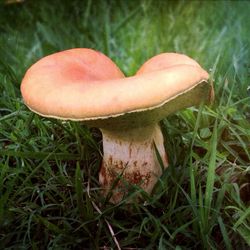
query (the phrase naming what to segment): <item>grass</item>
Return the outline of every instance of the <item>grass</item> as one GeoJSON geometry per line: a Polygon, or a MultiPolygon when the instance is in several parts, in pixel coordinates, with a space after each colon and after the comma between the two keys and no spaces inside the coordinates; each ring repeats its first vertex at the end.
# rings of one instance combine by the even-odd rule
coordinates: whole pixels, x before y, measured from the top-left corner
{"type": "Polygon", "coordinates": [[[0,5],[0,209],[0,249],[9,249],[126,249],[249,249],[250,242],[250,99],[248,91],[250,67],[250,35],[249,2],[209,1],[172,2],[158,1],[98,1],[52,1],[26,1],[21,4],[0,5]],[[51,53],[74,47],[90,47],[101,51],[112,58],[127,75],[132,75],[146,59],[158,53],[166,51],[174,51],[187,54],[195,59],[209,71],[215,85],[215,103],[211,106],[192,107],[165,118],[161,123],[169,157],[170,165],[157,184],[152,196],[145,195],[145,202],[128,206],[125,200],[116,205],[109,204],[99,193],[98,172],[101,161],[101,134],[96,128],[90,129],[79,123],[65,122],[39,117],[28,110],[23,103],[19,89],[22,76],[30,65],[40,58],[51,53]]]}

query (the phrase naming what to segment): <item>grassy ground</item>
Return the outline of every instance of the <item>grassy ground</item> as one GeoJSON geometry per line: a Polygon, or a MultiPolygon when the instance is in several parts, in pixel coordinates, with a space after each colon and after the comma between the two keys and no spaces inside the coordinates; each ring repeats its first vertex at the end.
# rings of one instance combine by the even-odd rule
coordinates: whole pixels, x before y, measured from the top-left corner
{"type": "Polygon", "coordinates": [[[204,2],[192,1],[188,2],[142,1],[74,1],[26,1],[21,4],[12,4],[0,7],[0,249],[105,249],[109,248],[176,249],[245,249],[250,247],[250,99],[247,89],[250,81],[250,18],[250,3],[246,1],[240,2],[204,2]],[[61,50],[75,47],[90,47],[101,51],[111,57],[127,75],[132,75],[146,59],[160,52],[171,51],[185,53],[194,58],[210,72],[215,84],[215,102],[213,106],[186,109],[163,120],[161,124],[170,160],[170,165],[156,186],[153,195],[145,198],[146,203],[127,206],[124,201],[115,206],[107,202],[99,195],[98,172],[101,160],[101,135],[97,129],[90,129],[80,124],[72,122],[63,122],[39,117],[28,110],[23,103],[19,89],[22,77],[28,67],[42,56],[61,50]]]}

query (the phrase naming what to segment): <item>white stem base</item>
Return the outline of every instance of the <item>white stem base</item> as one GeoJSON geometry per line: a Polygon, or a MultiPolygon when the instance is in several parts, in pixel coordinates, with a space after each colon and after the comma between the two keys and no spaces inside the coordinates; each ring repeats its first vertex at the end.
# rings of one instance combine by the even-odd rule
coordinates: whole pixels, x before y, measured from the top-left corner
{"type": "Polygon", "coordinates": [[[124,131],[111,131],[102,129],[103,139],[103,161],[99,175],[99,180],[105,195],[108,193],[115,182],[117,183],[114,188],[110,202],[116,203],[120,201],[127,192],[126,184],[135,184],[139,186],[148,193],[150,193],[158,179],[162,174],[162,168],[157,158],[156,151],[154,145],[154,143],[161,157],[164,167],[167,167],[167,156],[164,147],[162,133],[158,124],[153,124],[153,125],[141,128],[132,129],[124,131]],[[120,178],[119,181],[115,179],[120,178]]]}

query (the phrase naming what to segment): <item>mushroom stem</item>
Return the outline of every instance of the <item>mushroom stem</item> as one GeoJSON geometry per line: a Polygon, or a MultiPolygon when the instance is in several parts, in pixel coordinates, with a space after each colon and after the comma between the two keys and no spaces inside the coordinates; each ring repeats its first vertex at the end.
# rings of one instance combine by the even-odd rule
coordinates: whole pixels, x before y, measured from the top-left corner
{"type": "Polygon", "coordinates": [[[99,176],[99,180],[106,196],[112,187],[112,193],[113,191],[110,201],[117,204],[127,192],[127,184],[134,184],[139,186],[148,193],[150,194],[155,184],[162,173],[162,168],[159,162],[154,145],[155,145],[158,151],[164,165],[164,167],[167,167],[167,156],[164,147],[162,133],[158,124],[152,124],[152,125],[144,127],[130,129],[121,131],[101,129],[103,136],[103,160],[99,176]]]}

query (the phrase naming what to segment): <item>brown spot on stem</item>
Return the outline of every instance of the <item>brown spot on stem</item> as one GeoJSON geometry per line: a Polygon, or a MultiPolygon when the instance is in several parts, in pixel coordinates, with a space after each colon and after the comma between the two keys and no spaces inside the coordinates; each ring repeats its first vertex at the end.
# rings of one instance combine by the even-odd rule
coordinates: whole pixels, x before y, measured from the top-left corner
{"type": "Polygon", "coordinates": [[[99,173],[100,177],[99,175],[100,184],[104,186],[106,186],[108,184],[107,175],[105,167],[105,164],[102,162],[101,168],[99,173]]]}
{"type": "Polygon", "coordinates": [[[106,164],[111,165],[112,165],[113,160],[111,154],[108,159],[108,163],[106,164]]]}
{"type": "Polygon", "coordinates": [[[130,142],[129,149],[129,156],[131,159],[132,151],[132,146],[130,142]]]}
{"type": "Polygon", "coordinates": [[[165,154],[165,160],[167,164],[168,162],[168,156],[166,152],[165,154]]]}
{"type": "Polygon", "coordinates": [[[119,161],[114,163],[115,168],[118,169],[124,169],[124,165],[122,161],[120,159],[119,161]]]}
{"type": "Polygon", "coordinates": [[[136,172],[129,173],[125,173],[124,175],[124,179],[126,179],[126,181],[132,184],[138,185],[138,184],[143,186],[147,186],[151,177],[151,175],[149,171],[147,174],[141,174],[140,171],[134,171],[136,172]]]}
{"type": "Polygon", "coordinates": [[[115,170],[108,167],[106,169],[103,167],[100,174],[105,177],[104,182],[105,182],[103,185],[105,189],[104,194],[106,195],[112,186],[114,187],[112,194],[111,201],[116,203],[120,201],[124,195],[126,195],[128,191],[127,186],[127,184],[138,185],[142,187],[143,189],[147,188],[150,182],[151,176],[151,172],[149,172],[145,174],[141,174],[139,170],[130,173],[126,172],[126,171],[122,174],[115,170]],[[120,178],[119,180],[116,178],[120,178]]]}

